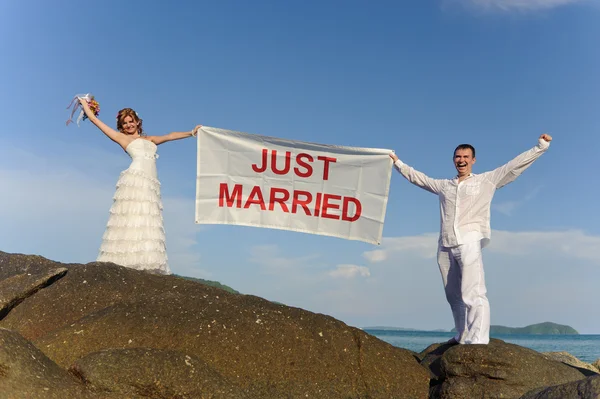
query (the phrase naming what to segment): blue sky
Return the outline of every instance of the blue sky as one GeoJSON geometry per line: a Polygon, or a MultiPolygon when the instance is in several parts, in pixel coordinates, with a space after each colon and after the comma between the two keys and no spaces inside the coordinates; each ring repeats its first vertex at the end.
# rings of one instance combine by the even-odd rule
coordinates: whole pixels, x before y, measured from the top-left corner
{"type": "MultiPolygon", "coordinates": [[[[550,150],[517,180],[496,193],[492,214],[493,241],[483,254],[493,323],[518,327],[547,320],[571,325],[583,333],[600,333],[600,320],[595,316],[600,269],[600,229],[597,211],[599,158],[600,54],[598,47],[600,8],[597,1],[557,0],[314,1],[294,2],[272,1],[82,2],[21,0],[0,2],[0,113],[2,144],[0,148],[0,251],[33,253],[64,262],[89,262],[95,260],[119,173],[129,165],[128,155],[89,124],[65,127],[68,103],[76,93],[93,92],[101,103],[101,118],[110,124],[121,107],[137,109],[150,135],[187,130],[197,124],[319,143],[394,149],[405,162],[434,177],[452,177],[452,151],[458,143],[471,142],[477,149],[476,173],[495,168],[536,144],[539,134],[547,132],[554,136],[550,150]]],[[[240,291],[335,317],[353,326],[383,325],[432,329],[453,327],[434,256],[439,222],[437,197],[410,185],[394,171],[385,223],[383,244],[379,247],[355,241],[299,233],[234,226],[199,226],[194,224],[196,142],[190,138],[159,147],[159,164],[170,265],[175,273],[220,281],[240,291]]]]}

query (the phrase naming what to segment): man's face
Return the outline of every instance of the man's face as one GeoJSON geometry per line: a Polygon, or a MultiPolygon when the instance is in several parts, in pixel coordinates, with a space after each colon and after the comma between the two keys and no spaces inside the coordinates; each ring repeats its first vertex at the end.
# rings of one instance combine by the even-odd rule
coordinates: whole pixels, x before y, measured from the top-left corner
{"type": "Polygon", "coordinates": [[[476,160],[473,156],[471,149],[459,149],[455,151],[454,158],[454,163],[459,177],[468,176],[472,171],[472,167],[476,160]]]}

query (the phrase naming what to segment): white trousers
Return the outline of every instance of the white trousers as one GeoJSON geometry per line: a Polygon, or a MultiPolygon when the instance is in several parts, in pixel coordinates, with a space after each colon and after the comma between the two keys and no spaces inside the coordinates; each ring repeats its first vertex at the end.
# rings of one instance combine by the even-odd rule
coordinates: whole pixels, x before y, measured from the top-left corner
{"type": "Polygon", "coordinates": [[[445,293],[453,314],[456,331],[455,340],[461,344],[489,344],[490,318],[490,308],[486,293],[482,256],[481,240],[454,247],[438,247],[438,263],[442,277],[445,293]]]}

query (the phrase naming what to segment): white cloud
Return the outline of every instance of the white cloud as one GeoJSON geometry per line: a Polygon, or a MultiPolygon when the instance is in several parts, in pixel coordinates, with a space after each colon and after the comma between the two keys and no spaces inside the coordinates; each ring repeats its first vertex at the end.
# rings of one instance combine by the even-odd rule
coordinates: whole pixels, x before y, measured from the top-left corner
{"type": "Polygon", "coordinates": [[[277,245],[259,245],[251,248],[250,253],[250,261],[254,263],[262,266],[264,271],[271,274],[287,273],[291,271],[297,271],[298,268],[307,266],[315,260],[319,258],[319,254],[312,254],[294,257],[282,253],[277,245]]]}
{"type": "Polygon", "coordinates": [[[488,251],[517,256],[540,254],[540,253],[585,260],[600,264],[600,251],[596,250],[600,247],[600,236],[589,235],[580,230],[555,231],[541,232],[537,231],[529,232],[519,232],[497,231],[492,231],[492,238],[488,251]]]}
{"type": "Polygon", "coordinates": [[[381,248],[380,249],[364,252],[363,255],[369,262],[374,263],[382,262],[390,259],[395,255],[408,252],[427,259],[431,258],[435,258],[439,233],[427,233],[419,236],[391,237],[384,237],[381,248]]]}
{"type": "MultiPolygon", "coordinates": [[[[490,244],[486,249],[492,252],[518,256],[530,255],[540,253],[548,253],[600,263],[600,251],[596,251],[600,246],[600,236],[588,235],[580,230],[552,231],[545,232],[541,231],[515,232],[493,230],[490,244]]],[[[401,260],[410,255],[425,259],[436,259],[438,233],[429,233],[424,235],[399,237],[385,237],[380,249],[364,252],[363,256],[371,263],[378,263],[390,260],[394,258],[401,260]]]]}
{"type": "Polygon", "coordinates": [[[193,219],[195,203],[194,199],[166,197],[163,200],[163,208],[164,223],[167,239],[167,252],[169,259],[169,263],[173,273],[187,276],[203,278],[210,278],[212,273],[199,267],[200,266],[201,256],[197,247],[198,243],[197,234],[201,231],[209,228],[195,224],[193,219]]]}
{"type": "Polygon", "coordinates": [[[387,260],[388,254],[389,251],[385,250],[373,250],[371,251],[366,252],[362,255],[370,262],[373,263],[382,262],[386,260],[387,260]]]}
{"type": "Polygon", "coordinates": [[[341,264],[343,265],[338,265],[336,269],[329,272],[328,275],[334,278],[346,278],[344,279],[354,278],[358,276],[364,277],[368,277],[371,275],[368,267],[346,264],[341,264]]]}
{"type": "Polygon", "coordinates": [[[339,264],[332,268],[339,256],[332,256],[327,262],[321,254],[306,254],[305,249],[299,250],[295,246],[291,251],[274,244],[255,246],[250,249],[250,260],[261,267],[261,273],[253,274],[241,282],[241,291],[281,302],[291,306],[297,306],[311,311],[328,314],[343,320],[350,320],[357,315],[367,316],[373,313],[379,302],[377,295],[361,295],[367,285],[375,282],[370,278],[371,272],[368,267],[350,264],[339,264]]]}
{"type": "Polygon", "coordinates": [[[529,201],[535,198],[541,189],[541,185],[532,190],[526,195],[522,198],[518,200],[505,201],[501,202],[492,203],[491,208],[507,216],[512,216],[515,210],[516,210],[524,204],[529,201]]]}
{"type": "Polygon", "coordinates": [[[583,3],[588,0],[443,0],[443,5],[459,5],[486,11],[531,11],[547,9],[578,3],[583,3]]]}
{"type": "Polygon", "coordinates": [[[512,216],[513,212],[518,208],[525,202],[523,201],[516,200],[514,201],[509,201],[499,202],[495,204],[492,204],[492,208],[493,210],[501,213],[507,216],[512,216]]]}
{"type": "Polygon", "coordinates": [[[89,262],[95,260],[109,209],[113,189],[107,184],[95,184],[76,172],[69,172],[62,170],[10,171],[0,170],[0,180],[3,186],[3,191],[12,194],[0,196],[0,242],[4,251],[40,254],[49,258],[66,262],[89,262]]]}

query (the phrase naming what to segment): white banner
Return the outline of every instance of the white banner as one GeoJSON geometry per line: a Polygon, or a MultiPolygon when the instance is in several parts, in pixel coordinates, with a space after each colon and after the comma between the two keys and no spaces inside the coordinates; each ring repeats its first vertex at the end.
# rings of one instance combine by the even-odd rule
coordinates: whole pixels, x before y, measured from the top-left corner
{"type": "Polygon", "coordinates": [[[289,230],[363,241],[378,245],[381,241],[392,169],[391,150],[336,146],[294,141],[203,126],[198,132],[197,177],[195,223],[200,224],[231,224],[289,230]]]}

